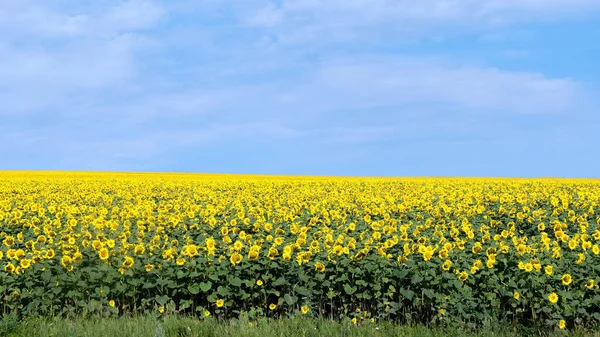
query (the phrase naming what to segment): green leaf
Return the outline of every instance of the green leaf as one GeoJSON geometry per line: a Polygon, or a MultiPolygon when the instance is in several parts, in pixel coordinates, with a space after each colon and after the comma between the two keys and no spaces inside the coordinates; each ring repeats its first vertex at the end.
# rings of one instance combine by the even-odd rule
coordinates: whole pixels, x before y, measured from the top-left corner
{"type": "Polygon", "coordinates": [[[169,298],[167,295],[161,295],[163,296],[156,295],[155,298],[156,302],[160,305],[164,305],[168,302],[169,298]]]}
{"type": "Polygon", "coordinates": [[[344,292],[345,290],[346,294],[351,295],[355,293],[357,289],[357,288],[352,286],[348,284],[345,284],[344,287],[344,292]]]}
{"type": "Polygon", "coordinates": [[[184,310],[190,307],[191,307],[192,301],[190,300],[182,300],[179,305],[179,310],[184,310]]]}
{"type": "Polygon", "coordinates": [[[115,289],[118,290],[116,291],[121,293],[124,292],[126,290],[126,286],[122,283],[118,283],[117,285],[116,283],[115,289]]]}
{"type": "Polygon", "coordinates": [[[206,293],[207,292],[211,289],[212,285],[212,283],[210,282],[201,282],[199,285],[201,290],[206,293]]]}
{"type": "Polygon", "coordinates": [[[297,302],[298,298],[296,296],[292,296],[288,294],[285,294],[284,297],[285,302],[289,305],[293,305],[297,302]]]}
{"type": "Polygon", "coordinates": [[[200,286],[197,284],[189,284],[187,288],[189,292],[193,295],[195,295],[199,293],[200,291],[200,286]]]}
{"type": "Polygon", "coordinates": [[[222,296],[225,297],[229,295],[230,294],[229,290],[226,287],[220,286],[217,289],[217,293],[222,296]]]}
{"type": "Polygon", "coordinates": [[[272,283],[273,286],[281,286],[287,284],[287,280],[282,276],[277,279],[277,280],[272,283]]]}
{"type": "Polygon", "coordinates": [[[418,284],[419,283],[424,279],[421,275],[415,274],[411,279],[411,283],[414,285],[418,284]]]}
{"type": "Polygon", "coordinates": [[[230,284],[237,287],[240,287],[242,283],[242,280],[239,278],[238,277],[234,277],[229,280],[230,284]]]}
{"type": "Polygon", "coordinates": [[[409,289],[407,289],[401,288],[399,291],[403,296],[409,300],[412,300],[414,296],[415,292],[409,289]]]}
{"type": "Polygon", "coordinates": [[[307,297],[310,297],[312,293],[311,292],[309,289],[302,287],[296,287],[294,291],[300,295],[307,297]]]}

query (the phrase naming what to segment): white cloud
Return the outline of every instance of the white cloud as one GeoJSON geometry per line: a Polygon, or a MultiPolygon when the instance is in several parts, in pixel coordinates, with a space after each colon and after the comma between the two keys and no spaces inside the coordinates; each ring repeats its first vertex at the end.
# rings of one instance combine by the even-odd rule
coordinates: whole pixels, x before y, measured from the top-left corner
{"type": "Polygon", "coordinates": [[[600,2],[582,0],[564,1],[436,0],[411,1],[357,0],[285,0],[281,6],[248,0],[202,1],[210,27],[182,20],[178,26],[190,33],[178,38],[178,50],[162,50],[146,59],[140,51],[153,39],[177,34],[166,30],[155,36],[150,33],[176,6],[192,6],[191,2],[163,3],[139,0],[86,3],[53,0],[43,1],[0,1],[0,79],[0,116],[11,118],[22,115],[47,116],[48,127],[42,132],[34,128],[2,136],[7,143],[22,137],[21,150],[36,148],[93,167],[126,167],[129,160],[154,158],[170,151],[228,141],[309,144],[317,153],[320,147],[359,146],[397,138],[400,132],[409,138],[425,130],[442,134],[454,132],[462,123],[424,122],[401,123],[423,111],[449,113],[457,111],[467,114],[526,114],[576,111],[586,91],[576,80],[523,71],[510,71],[484,66],[465,65],[455,61],[387,54],[366,58],[372,38],[387,44],[396,32],[443,25],[465,26],[566,16],[596,10],[600,2]],[[219,21],[222,12],[207,10],[234,3],[240,22],[219,21]],[[331,41],[344,43],[360,52],[353,58],[338,58],[339,53],[328,45],[331,41]],[[242,23],[266,29],[249,30],[242,23]],[[304,57],[312,52],[317,55],[308,62],[304,57]],[[294,48],[285,48],[284,44],[295,44],[294,48]]]}
{"type": "Polygon", "coordinates": [[[283,18],[283,13],[273,4],[271,3],[258,10],[254,13],[246,20],[249,25],[257,26],[270,27],[280,24],[283,18]]]}
{"type": "Polygon", "coordinates": [[[139,31],[150,28],[166,14],[165,9],[158,4],[149,0],[134,0],[120,1],[110,0],[85,4],[53,0],[41,1],[25,0],[21,1],[4,1],[0,3],[0,27],[4,33],[2,39],[21,39],[26,37],[38,40],[46,38],[97,37],[111,37],[127,32],[139,31]]]}
{"type": "Polygon", "coordinates": [[[0,52],[2,59],[0,66],[0,99],[3,103],[0,114],[19,114],[44,110],[49,111],[76,109],[74,105],[89,96],[94,97],[106,90],[122,89],[133,85],[137,72],[136,54],[139,50],[149,44],[140,32],[156,24],[164,14],[162,7],[149,1],[140,0],[122,1],[109,1],[82,7],[68,6],[59,1],[26,1],[5,1],[0,3],[0,52]]]}
{"type": "Polygon", "coordinates": [[[529,113],[566,112],[574,109],[585,92],[579,83],[571,79],[549,78],[537,73],[504,71],[496,68],[465,66],[424,59],[390,58],[365,61],[349,61],[339,60],[325,64],[317,71],[312,81],[286,91],[285,97],[296,108],[309,108],[302,102],[307,102],[320,110],[371,109],[397,107],[399,114],[408,106],[444,106],[457,107],[463,110],[484,112],[499,111],[506,113],[529,113]]]}
{"type": "Polygon", "coordinates": [[[265,6],[263,1],[252,2],[253,8],[245,1],[239,13],[243,21],[256,27],[261,27],[277,35],[282,45],[315,43],[321,45],[334,42],[355,41],[360,37],[370,36],[374,41],[383,38],[396,40],[400,37],[407,39],[430,34],[447,33],[446,29],[453,28],[460,30],[476,30],[522,22],[568,19],[578,16],[585,16],[600,10],[600,0],[576,0],[572,1],[556,0],[523,0],[519,1],[503,0],[393,0],[282,0],[265,6]]]}
{"type": "MultiPolygon", "coordinates": [[[[451,21],[486,21],[493,20],[516,21],[527,19],[541,19],[561,17],[600,9],[600,3],[595,0],[576,0],[572,1],[556,0],[523,0],[519,1],[503,0],[424,0],[420,1],[400,0],[283,0],[277,8],[273,3],[258,9],[256,13],[265,13],[266,8],[270,16],[279,16],[283,18],[282,23],[297,23],[311,21],[320,21],[324,23],[362,25],[374,24],[379,25],[385,22],[393,22],[398,25],[403,25],[407,23],[451,21]]],[[[269,26],[273,22],[268,20],[269,26]]]]}

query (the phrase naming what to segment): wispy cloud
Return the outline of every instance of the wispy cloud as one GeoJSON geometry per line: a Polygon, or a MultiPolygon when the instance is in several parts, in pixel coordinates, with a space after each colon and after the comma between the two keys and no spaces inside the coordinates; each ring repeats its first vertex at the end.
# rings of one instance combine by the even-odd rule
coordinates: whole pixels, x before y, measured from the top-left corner
{"type": "MultiPolygon", "coordinates": [[[[584,121],[598,104],[593,86],[564,71],[546,72],[535,66],[536,53],[498,38],[506,35],[505,27],[583,18],[600,10],[600,2],[593,0],[558,1],[456,0],[393,1],[379,0],[287,0],[266,2],[253,0],[154,1],[146,0],[83,2],[65,0],[0,2],[0,102],[0,142],[14,144],[12,149],[0,149],[0,155],[19,169],[38,163],[40,168],[150,169],[175,167],[189,158],[180,153],[197,153],[214,158],[216,170],[220,153],[233,153],[249,171],[306,169],[306,173],[334,172],[340,165],[386,155],[405,145],[424,152],[453,147],[505,144],[489,129],[501,124],[516,141],[530,137],[573,140],[555,126],[574,120],[569,132],[588,126],[584,121]],[[501,44],[498,50],[484,51],[472,58],[444,50],[457,35],[463,39],[456,48],[501,44]],[[530,122],[527,132],[513,129],[525,120],[530,122]],[[496,53],[511,64],[497,62],[496,53]],[[293,159],[274,160],[293,153],[293,159]],[[252,147],[262,154],[252,157],[252,147]]],[[[365,163],[361,170],[377,170],[365,163]]],[[[222,165],[239,165],[225,160],[222,165]]]]}
{"type": "Polygon", "coordinates": [[[560,0],[543,1],[535,0],[518,1],[498,0],[427,0],[421,1],[399,0],[395,1],[381,0],[327,0],[284,0],[267,3],[257,1],[243,2],[232,2],[238,5],[241,18],[249,25],[262,28],[267,32],[277,35],[278,42],[285,45],[290,44],[323,43],[356,41],[367,36],[375,37],[374,33],[378,32],[386,36],[382,40],[397,40],[399,36],[408,39],[415,35],[435,34],[435,29],[456,29],[460,31],[478,30],[528,21],[545,21],[561,19],[575,15],[585,16],[600,10],[600,2],[593,0],[564,1],[560,0]]]}
{"type": "Polygon", "coordinates": [[[0,66],[0,98],[3,103],[0,114],[18,114],[45,111],[68,110],[87,96],[97,96],[107,90],[124,90],[128,85],[132,86],[137,74],[139,64],[136,58],[138,51],[148,45],[148,40],[139,31],[149,28],[163,16],[164,12],[160,6],[146,1],[135,0],[124,2],[112,2],[112,6],[79,8],[75,6],[60,6],[60,2],[49,1],[45,2],[3,2],[0,6],[0,30],[4,31],[0,38],[0,53],[4,56],[0,66]]]}

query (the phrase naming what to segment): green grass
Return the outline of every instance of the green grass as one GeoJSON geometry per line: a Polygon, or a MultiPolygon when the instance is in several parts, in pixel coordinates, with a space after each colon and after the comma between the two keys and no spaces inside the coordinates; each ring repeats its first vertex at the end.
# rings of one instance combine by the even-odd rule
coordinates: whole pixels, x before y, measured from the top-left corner
{"type": "Polygon", "coordinates": [[[5,337],[134,337],[234,337],[257,337],[310,336],[345,337],[364,336],[387,337],[395,336],[410,337],[428,337],[451,336],[465,337],[486,336],[492,337],[533,336],[551,336],[600,337],[600,332],[568,331],[542,331],[522,327],[518,329],[505,326],[492,326],[469,332],[457,329],[445,329],[389,324],[367,324],[355,326],[350,323],[341,323],[318,319],[296,318],[264,321],[252,326],[246,320],[234,320],[226,322],[220,322],[214,319],[202,320],[178,316],[171,316],[160,321],[152,316],[141,316],[139,317],[59,319],[55,318],[28,319],[20,321],[13,317],[0,318],[0,336],[5,337]]]}

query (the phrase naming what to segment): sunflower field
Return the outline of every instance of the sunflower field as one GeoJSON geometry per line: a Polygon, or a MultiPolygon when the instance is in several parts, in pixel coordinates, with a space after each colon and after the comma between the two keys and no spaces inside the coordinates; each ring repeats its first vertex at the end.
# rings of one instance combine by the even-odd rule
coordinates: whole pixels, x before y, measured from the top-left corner
{"type": "Polygon", "coordinates": [[[248,314],[251,318],[302,315],[352,320],[356,324],[370,321],[393,320],[403,322],[453,322],[476,325],[491,320],[565,328],[576,326],[597,326],[600,319],[600,180],[552,179],[354,178],[132,173],[24,172],[0,172],[0,308],[2,314],[41,315],[160,313],[182,313],[225,318],[248,314]]]}

